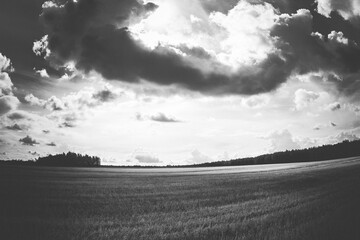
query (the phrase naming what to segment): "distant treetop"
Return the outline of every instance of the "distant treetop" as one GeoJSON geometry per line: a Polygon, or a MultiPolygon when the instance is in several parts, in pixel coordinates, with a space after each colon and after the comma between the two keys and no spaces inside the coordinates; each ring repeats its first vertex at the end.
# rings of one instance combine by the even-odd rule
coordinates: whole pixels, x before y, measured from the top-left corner
{"type": "Polygon", "coordinates": [[[65,153],[53,155],[49,155],[45,157],[39,157],[39,158],[35,160],[35,165],[44,166],[57,166],[76,167],[89,167],[100,166],[101,164],[100,158],[98,157],[91,156],[87,155],[83,155],[71,152],[67,152],[69,153],[65,153]]]}

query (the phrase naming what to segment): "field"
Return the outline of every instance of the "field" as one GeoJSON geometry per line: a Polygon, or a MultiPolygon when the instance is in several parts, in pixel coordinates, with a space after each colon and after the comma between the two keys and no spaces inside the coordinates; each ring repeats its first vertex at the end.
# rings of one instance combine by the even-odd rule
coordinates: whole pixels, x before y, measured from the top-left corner
{"type": "Polygon", "coordinates": [[[0,239],[44,239],[48,240],[87,239],[360,239],[360,157],[321,162],[233,167],[173,169],[131,169],[109,168],[60,168],[0,166],[0,239]]]}

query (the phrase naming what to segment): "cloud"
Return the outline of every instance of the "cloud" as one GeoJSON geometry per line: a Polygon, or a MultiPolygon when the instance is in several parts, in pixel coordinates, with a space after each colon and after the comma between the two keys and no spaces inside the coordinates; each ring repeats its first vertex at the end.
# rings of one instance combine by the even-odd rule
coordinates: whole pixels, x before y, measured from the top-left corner
{"type": "Polygon", "coordinates": [[[43,133],[48,134],[50,133],[50,130],[42,130],[43,133]]]}
{"type": "Polygon", "coordinates": [[[33,145],[39,144],[37,141],[29,136],[27,136],[25,137],[20,139],[19,141],[24,145],[35,146],[33,145]]]}
{"type": "Polygon", "coordinates": [[[265,96],[252,96],[247,98],[246,98],[242,100],[242,104],[245,106],[249,108],[259,108],[263,107],[269,103],[269,98],[265,96]]]}
{"type": "Polygon", "coordinates": [[[36,73],[40,76],[44,78],[49,78],[49,74],[48,74],[46,69],[42,69],[40,70],[35,70],[36,73]]]}
{"type": "Polygon", "coordinates": [[[103,89],[93,94],[93,98],[99,100],[101,102],[108,102],[113,100],[117,98],[118,97],[117,94],[116,94],[109,89],[103,89]]]}
{"type": "Polygon", "coordinates": [[[135,115],[136,120],[141,121],[145,120],[144,119],[144,118],[141,113],[137,112],[135,115]]]}
{"type": "MultiPolygon", "coordinates": [[[[50,49],[48,49],[49,42],[48,41],[48,35],[44,35],[40,40],[34,42],[33,45],[33,49],[32,49],[36,56],[44,56],[45,58],[49,57],[51,53],[50,49]]],[[[55,8],[58,5],[54,5],[55,8]]],[[[50,2],[49,0],[48,2],[50,2]]]]}
{"type": "Polygon", "coordinates": [[[317,11],[321,14],[329,18],[332,11],[337,11],[343,18],[347,20],[360,16],[360,2],[357,0],[316,0],[317,4],[317,11]]]}
{"type": "Polygon", "coordinates": [[[31,152],[33,151],[28,151],[28,153],[34,156],[40,156],[40,154],[35,151],[31,152]]]}
{"type": "Polygon", "coordinates": [[[2,115],[12,110],[15,110],[18,106],[20,103],[16,96],[1,96],[0,99],[0,115],[2,115]]]}
{"type": "Polygon", "coordinates": [[[147,116],[145,115],[140,114],[142,113],[137,112],[135,115],[136,120],[140,121],[149,120],[158,122],[169,123],[174,123],[181,122],[181,121],[176,119],[172,117],[167,116],[163,113],[160,112],[154,115],[147,116]]]}
{"type": "Polygon", "coordinates": [[[45,145],[55,147],[57,145],[53,142],[49,142],[51,143],[48,143],[45,145]]]}
{"type": "MultiPolygon", "coordinates": [[[[46,113],[46,118],[55,122],[59,128],[73,128],[79,125],[81,120],[84,120],[93,113],[94,108],[114,101],[124,94],[124,90],[121,88],[116,88],[108,84],[101,83],[100,87],[86,87],[79,91],[71,93],[60,98],[52,96],[47,99],[42,99],[37,97],[32,94],[29,94],[24,97],[24,102],[33,106],[37,106],[46,109],[50,111],[50,113],[46,113]]],[[[16,116],[10,116],[13,118],[16,116]]]]}
{"type": "MultiPolygon", "coordinates": [[[[8,73],[6,72],[0,71],[0,96],[7,95],[12,95],[12,92],[13,84],[10,78],[8,73]]],[[[0,55],[0,60],[1,58],[1,53],[0,55]]]]}
{"type": "Polygon", "coordinates": [[[300,110],[306,107],[312,102],[319,98],[321,94],[317,93],[303,89],[298,89],[295,93],[294,104],[295,102],[295,108],[296,110],[300,110]]]}
{"type": "Polygon", "coordinates": [[[337,124],[333,122],[330,122],[326,124],[319,124],[314,127],[313,130],[317,130],[316,131],[326,128],[333,128],[337,126],[337,124]]]}
{"type": "Polygon", "coordinates": [[[273,152],[282,151],[287,150],[298,149],[301,147],[299,143],[295,140],[289,130],[285,129],[285,130],[273,132],[268,136],[264,138],[270,140],[271,148],[269,149],[273,152]]]}
{"type": "Polygon", "coordinates": [[[46,108],[53,111],[60,111],[65,109],[66,107],[64,103],[58,98],[54,96],[51,97],[47,100],[45,104],[45,108],[46,108]]]}
{"type": "Polygon", "coordinates": [[[328,82],[334,84],[341,93],[347,96],[354,95],[360,97],[357,91],[360,87],[358,82],[360,62],[360,48],[356,43],[345,38],[341,32],[332,32],[326,36],[313,31],[313,16],[309,10],[301,9],[293,14],[281,14],[274,27],[271,31],[271,35],[279,39],[275,44],[285,59],[287,64],[283,67],[290,68],[293,73],[302,74],[313,72],[320,72],[320,71],[332,73],[339,78],[329,78],[328,82]]]}
{"type": "Polygon", "coordinates": [[[8,126],[6,126],[6,129],[11,130],[17,131],[21,131],[25,129],[16,123],[15,124],[8,126]]]}
{"type": "MultiPolygon", "coordinates": [[[[137,2],[108,0],[100,1],[81,0],[77,2],[67,1],[63,5],[44,8],[41,17],[47,31],[47,36],[38,47],[50,55],[45,58],[53,65],[63,66],[69,62],[74,62],[77,69],[86,72],[95,71],[108,79],[134,83],[140,83],[144,80],[163,86],[176,86],[210,95],[237,94],[250,95],[272,91],[277,88],[293,74],[304,74],[317,71],[334,72],[344,81],[331,81],[344,95],[355,95],[360,87],[356,80],[359,76],[360,48],[355,42],[346,38],[343,33],[333,31],[326,36],[313,31],[313,17],[310,11],[305,9],[298,9],[296,13],[282,14],[270,4],[259,1],[240,1],[225,14],[220,12],[206,13],[199,4],[188,2],[199,12],[187,11],[182,14],[173,9],[168,20],[159,13],[166,13],[166,4],[160,5],[158,9],[137,2]],[[194,41],[187,37],[187,32],[192,32],[194,41]],[[150,48],[147,43],[151,38],[155,41],[150,48]],[[180,18],[183,25],[176,24],[180,18]],[[195,17],[201,21],[191,21],[195,17]],[[161,27],[161,31],[156,31],[156,27],[161,27]],[[175,21],[165,22],[176,17],[175,21]],[[173,25],[165,27],[164,23],[173,25]],[[218,44],[214,43],[214,38],[218,44]]],[[[181,3],[171,2],[176,5],[182,6],[181,3]]],[[[292,1],[290,5],[300,5],[292,1]]]]}
{"type": "Polygon", "coordinates": [[[322,126],[318,125],[313,128],[313,129],[317,131],[321,129],[321,127],[322,126]]]}
{"type": "Polygon", "coordinates": [[[109,102],[118,98],[122,93],[117,89],[113,90],[110,85],[106,85],[102,88],[104,89],[96,90],[92,88],[82,90],[78,92],[72,93],[64,97],[60,98],[53,96],[46,100],[44,99],[40,99],[32,94],[25,95],[24,101],[28,103],[35,106],[39,106],[47,109],[51,111],[61,111],[65,110],[76,111],[83,109],[87,107],[93,107],[98,106],[106,102],[109,102]]]}
{"type": "Polygon", "coordinates": [[[175,119],[171,117],[166,116],[164,113],[159,112],[158,114],[151,116],[150,115],[150,120],[160,122],[164,122],[171,123],[180,122],[180,121],[175,119]]]}
{"type": "Polygon", "coordinates": [[[32,94],[29,94],[24,97],[25,102],[31,104],[31,105],[40,106],[44,106],[46,102],[45,100],[40,99],[36,97],[32,94]]]}
{"type": "Polygon", "coordinates": [[[160,162],[159,158],[153,156],[147,155],[136,155],[135,158],[140,163],[151,163],[149,164],[161,163],[161,160],[160,162]]]}
{"type": "Polygon", "coordinates": [[[336,136],[332,138],[332,142],[336,143],[345,141],[346,140],[352,141],[357,140],[359,140],[360,138],[355,134],[351,132],[342,132],[336,136]]]}
{"type": "Polygon", "coordinates": [[[13,71],[13,69],[12,65],[11,60],[7,58],[7,57],[0,53],[0,71],[2,72],[7,71],[11,71],[9,72],[13,71]]]}
{"type": "Polygon", "coordinates": [[[187,159],[187,162],[191,164],[196,164],[208,162],[212,162],[213,160],[213,159],[202,153],[198,150],[195,150],[191,152],[191,158],[187,159]]]}
{"type": "Polygon", "coordinates": [[[73,128],[77,126],[72,122],[68,121],[67,121],[64,122],[58,125],[59,128],[73,128]]]}
{"type": "Polygon", "coordinates": [[[9,76],[8,72],[10,72],[14,71],[10,59],[9,59],[0,53],[0,115],[2,115],[8,112],[17,108],[20,103],[17,97],[14,96],[12,91],[13,89],[13,84],[9,76]]]}
{"type": "Polygon", "coordinates": [[[62,100],[54,96],[51,97],[47,100],[40,99],[36,97],[32,94],[29,94],[25,96],[24,100],[28,103],[32,105],[39,106],[43,107],[51,111],[60,111],[65,109],[66,107],[62,100]]]}
{"type": "Polygon", "coordinates": [[[7,95],[12,95],[12,92],[13,84],[9,76],[8,72],[10,72],[14,71],[10,59],[0,53],[0,96],[7,95]]]}
{"type": "MultiPolygon", "coordinates": [[[[68,0],[62,7],[48,7],[43,9],[42,18],[48,32],[48,43],[46,48],[51,52],[47,59],[54,65],[62,66],[69,61],[74,61],[78,69],[87,72],[94,70],[102,74],[105,78],[137,83],[143,79],[160,85],[173,85],[208,94],[243,94],[247,95],[270,91],[276,88],[288,78],[292,69],[286,67],[286,61],[268,45],[259,56],[250,57],[255,60],[247,65],[240,65],[236,71],[228,71],[228,67],[216,60],[195,61],[200,64],[194,64],[193,58],[180,55],[176,47],[160,45],[150,51],[140,40],[135,39],[127,27],[143,16],[150,14],[147,5],[139,4],[135,1],[116,1],[112,0],[100,1],[81,0],[76,3],[68,0]]],[[[237,7],[228,16],[214,15],[212,24],[218,24],[217,28],[224,28],[231,32],[236,32],[242,36],[251,36],[260,44],[267,45],[272,42],[268,29],[274,22],[269,24],[266,20],[276,18],[276,10],[268,4],[262,3],[252,4],[246,1],[241,1],[237,7]],[[242,24],[247,29],[230,29],[231,23],[241,16],[246,13],[244,20],[260,24],[257,29],[262,32],[258,35],[246,24],[242,24]]],[[[234,42],[235,36],[232,41],[229,37],[225,45],[231,47],[234,42]]],[[[256,51],[249,51],[248,54],[256,54],[256,51]]],[[[255,43],[250,38],[249,43],[255,43]]],[[[242,57],[239,53],[236,57],[242,57]]],[[[219,55],[218,59],[224,58],[219,55]]]]}
{"type": "Polygon", "coordinates": [[[12,112],[7,115],[8,118],[12,120],[30,119],[31,119],[31,116],[25,111],[18,110],[13,112],[12,112]]]}
{"type": "Polygon", "coordinates": [[[326,107],[327,110],[332,111],[336,111],[341,109],[341,104],[339,102],[335,102],[330,104],[326,107]]]}

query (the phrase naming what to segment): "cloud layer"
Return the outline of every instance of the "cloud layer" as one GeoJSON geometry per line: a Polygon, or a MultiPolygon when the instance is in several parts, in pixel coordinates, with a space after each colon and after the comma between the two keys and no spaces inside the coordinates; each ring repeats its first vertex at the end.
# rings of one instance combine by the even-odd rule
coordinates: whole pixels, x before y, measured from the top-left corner
{"type": "MultiPolygon", "coordinates": [[[[149,25],[158,26],[153,18],[162,7],[151,3],[143,4],[135,1],[93,0],[80,0],[76,1],[65,1],[63,5],[48,2],[44,5],[41,17],[48,35],[34,45],[36,54],[42,54],[53,66],[62,67],[74,61],[76,68],[85,72],[96,71],[106,78],[129,82],[149,81],[161,85],[174,85],[208,94],[241,94],[248,95],[268,92],[277,88],[293,74],[301,74],[320,71],[328,71],[342,80],[328,79],[337,86],[340,92],[347,94],[355,94],[359,84],[356,80],[359,75],[360,49],[356,43],[349,40],[340,32],[334,31],[326,36],[312,30],[313,16],[309,10],[301,9],[292,14],[281,14],[271,4],[258,1],[241,1],[226,14],[218,12],[198,16],[188,13],[188,19],[185,23],[199,38],[203,38],[206,48],[186,42],[177,44],[173,40],[161,43],[150,49],[134,31],[133,26],[142,26],[143,31],[148,31],[149,25]],[[219,38],[221,45],[210,48],[206,40],[212,37],[219,38]],[[197,29],[202,34],[195,32],[197,23],[201,27],[197,29]],[[219,32],[226,35],[226,38],[218,36],[219,32]],[[244,56],[247,61],[241,60],[244,56]]],[[[336,6],[318,0],[318,6],[336,6]]],[[[185,34],[179,30],[181,36],[185,34]]]]}

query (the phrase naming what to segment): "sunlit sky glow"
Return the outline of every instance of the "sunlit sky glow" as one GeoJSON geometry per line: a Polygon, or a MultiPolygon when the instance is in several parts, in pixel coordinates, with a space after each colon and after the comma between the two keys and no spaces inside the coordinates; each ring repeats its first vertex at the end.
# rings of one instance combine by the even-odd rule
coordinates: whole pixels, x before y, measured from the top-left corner
{"type": "Polygon", "coordinates": [[[17,0],[12,3],[5,3],[0,12],[0,32],[0,159],[33,159],[44,155],[72,151],[100,156],[104,164],[121,165],[147,165],[190,164],[252,156],[273,152],[330,144],[360,138],[360,7],[357,0],[312,0],[299,2],[294,0],[243,0],[239,1],[191,0],[118,1],[114,0],[34,1],[17,0]],[[15,6],[21,6],[29,12],[25,15],[15,6]]]}

